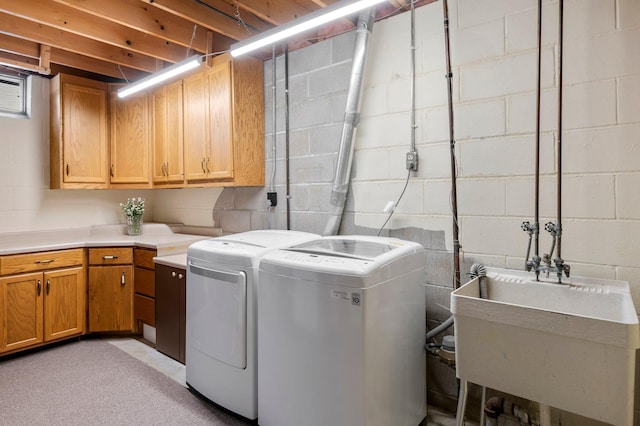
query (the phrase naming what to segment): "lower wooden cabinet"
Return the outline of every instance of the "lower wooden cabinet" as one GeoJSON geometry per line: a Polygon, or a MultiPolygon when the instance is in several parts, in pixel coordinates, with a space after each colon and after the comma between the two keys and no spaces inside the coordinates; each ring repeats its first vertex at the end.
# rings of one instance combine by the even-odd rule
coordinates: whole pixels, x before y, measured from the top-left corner
{"type": "Polygon", "coordinates": [[[101,248],[99,249],[89,249],[88,302],[89,315],[88,332],[125,331],[134,331],[133,301],[134,287],[133,260],[133,248],[101,248]]]}
{"type": "MultiPolygon", "coordinates": [[[[153,260],[156,254],[156,250],[136,247],[134,250],[134,277],[135,281],[134,292],[134,312],[135,320],[149,325],[155,327],[155,266],[153,260]]],[[[140,325],[136,328],[140,329],[140,325]]]]}
{"type": "Polygon", "coordinates": [[[86,308],[84,270],[83,266],[49,271],[23,274],[0,278],[0,353],[9,352],[68,337],[82,334],[84,330],[86,308]]]}
{"type": "Polygon", "coordinates": [[[157,264],[156,269],[156,349],[184,364],[185,360],[186,311],[186,270],[157,264]]]}

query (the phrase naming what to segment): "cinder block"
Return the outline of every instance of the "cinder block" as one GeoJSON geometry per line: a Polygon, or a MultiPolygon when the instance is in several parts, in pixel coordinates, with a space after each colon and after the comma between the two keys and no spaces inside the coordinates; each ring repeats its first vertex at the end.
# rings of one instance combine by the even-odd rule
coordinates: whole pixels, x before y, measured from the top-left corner
{"type": "Polygon", "coordinates": [[[267,188],[263,187],[240,187],[236,189],[236,204],[235,208],[238,210],[265,210],[267,206],[267,198],[266,196],[267,188]]]}
{"type": "Polygon", "coordinates": [[[376,117],[362,117],[356,136],[356,145],[359,149],[380,148],[386,148],[394,146],[401,146],[409,143],[410,139],[410,118],[408,113],[400,113],[398,114],[392,114],[376,117]]]}
{"type": "Polygon", "coordinates": [[[388,113],[388,87],[385,85],[377,85],[375,86],[369,86],[364,88],[362,96],[361,117],[368,117],[379,116],[388,113]]]}
{"type": "MultiPolygon", "coordinates": [[[[309,211],[310,201],[310,192],[309,185],[305,184],[301,185],[290,185],[290,207],[292,211],[309,211]]],[[[281,197],[281,202],[286,202],[285,197],[281,197]]]]}
{"type": "MultiPolygon", "coordinates": [[[[516,136],[514,137],[502,137],[468,141],[458,143],[460,171],[459,176],[465,178],[487,176],[505,176],[534,174],[535,168],[535,138],[531,136],[516,136]]],[[[540,168],[542,173],[554,172],[554,147],[552,135],[542,135],[540,146],[540,168]]]]}
{"type": "Polygon", "coordinates": [[[583,262],[604,265],[616,265],[624,267],[637,267],[638,263],[637,254],[637,242],[640,237],[640,222],[630,221],[600,221],[568,220],[563,222],[562,256],[569,261],[574,259],[583,262]]]}
{"type": "MultiPolygon", "coordinates": [[[[536,93],[532,92],[507,97],[507,134],[513,134],[534,133],[536,125],[536,93]]],[[[541,92],[540,129],[541,132],[549,132],[556,131],[558,127],[558,94],[556,89],[548,89],[541,92]]]]}
{"type": "MultiPolygon", "coordinates": [[[[506,215],[515,217],[532,222],[535,214],[535,181],[532,175],[527,177],[511,177],[506,179],[506,215]]],[[[539,207],[539,212],[542,217],[550,218],[556,214],[556,178],[553,176],[545,175],[540,178],[539,186],[540,190],[539,207]]]]}
{"type": "Polygon", "coordinates": [[[505,31],[504,17],[503,17],[476,25],[459,29],[451,34],[451,57],[452,63],[459,65],[483,60],[484,61],[504,54],[504,37],[505,31]]]}
{"type": "Polygon", "coordinates": [[[0,211],[8,211],[13,210],[13,190],[8,187],[0,187],[0,211]]]}
{"type": "MultiPolygon", "coordinates": [[[[564,34],[565,40],[570,40],[578,38],[587,38],[596,37],[616,30],[616,15],[617,1],[611,0],[606,1],[598,0],[582,0],[574,2],[565,2],[564,17],[564,34]]],[[[557,10],[557,4],[553,6],[557,10]]]]}
{"type": "Polygon", "coordinates": [[[445,178],[450,176],[451,167],[450,158],[450,145],[448,141],[445,143],[432,143],[424,145],[418,145],[419,159],[419,168],[416,177],[421,178],[445,178]]]}
{"type": "Polygon", "coordinates": [[[465,216],[459,219],[460,224],[461,238],[462,244],[466,251],[475,253],[508,256],[517,253],[525,253],[526,248],[527,236],[521,229],[522,220],[514,218],[465,216]]]}
{"type": "Polygon", "coordinates": [[[325,126],[317,127],[308,129],[309,139],[309,154],[337,153],[341,142],[343,127],[343,123],[338,123],[336,124],[332,124],[325,126]]]}
{"type": "Polygon", "coordinates": [[[352,65],[351,62],[345,62],[317,70],[307,74],[308,78],[309,96],[311,99],[328,95],[333,93],[346,92],[349,87],[350,78],[352,65]]]}
{"type": "Polygon", "coordinates": [[[320,234],[322,234],[327,220],[327,213],[311,212],[302,212],[291,216],[291,229],[296,230],[320,234]]]}
{"type": "Polygon", "coordinates": [[[349,32],[339,35],[330,39],[332,46],[332,57],[331,55],[332,63],[334,64],[353,59],[355,44],[356,35],[356,31],[349,31],[349,32]]]}
{"type": "Polygon", "coordinates": [[[289,73],[290,77],[294,76],[318,69],[330,65],[332,60],[331,55],[332,55],[331,40],[326,40],[312,44],[302,49],[295,50],[289,53],[289,73]]]}
{"type": "MultiPolygon", "coordinates": [[[[418,75],[416,75],[416,109],[422,109],[442,106],[448,104],[447,80],[444,76],[444,73],[436,71],[418,75]]],[[[458,90],[460,78],[454,70],[453,83],[453,97],[454,101],[458,99],[458,90]]],[[[407,90],[407,98],[410,92],[407,90]]]]}
{"type": "MultiPolygon", "coordinates": [[[[352,182],[354,201],[354,208],[358,212],[381,213],[388,202],[397,200],[404,186],[405,182],[384,182],[384,186],[378,182],[375,181],[371,182],[352,182]]],[[[422,214],[424,207],[424,186],[422,181],[410,181],[402,199],[396,208],[396,213],[401,214],[422,214]]]]}
{"type": "Polygon", "coordinates": [[[505,214],[506,196],[506,179],[484,179],[480,180],[457,180],[458,210],[459,214],[463,215],[494,216],[505,214]]]}
{"type": "Polygon", "coordinates": [[[640,55],[630,50],[630,40],[640,40],[640,27],[628,29],[604,33],[596,37],[584,38],[574,38],[566,41],[563,53],[565,66],[563,80],[566,85],[610,79],[620,76],[640,74],[640,55]]]}
{"type": "Polygon", "coordinates": [[[636,27],[638,26],[638,22],[640,22],[640,3],[635,0],[618,0],[616,4],[618,15],[618,19],[620,28],[625,29],[636,27]]]}
{"type": "MultiPolygon", "coordinates": [[[[619,123],[640,123],[640,107],[638,103],[638,95],[640,92],[640,74],[627,77],[620,77],[617,82],[618,88],[617,94],[618,98],[618,119],[619,123]]],[[[640,11],[638,15],[640,21],[640,11]]]]}
{"type": "Polygon", "coordinates": [[[563,93],[563,129],[567,130],[601,126],[616,124],[616,85],[615,80],[608,80],[565,87],[563,93]]]}
{"type": "MultiPolygon", "coordinates": [[[[534,51],[520,54],[512,55],[487,62],[474,63],[460,68],[461,91],[460,96],[463,101],[468,101],[516,94],[535,90],[536,86],[537,55],[534,51]]],[[[541,87],[546,88],[551,87],[554,83],[554,76],[555,70],[553,54],[553,49],[545,48],[542,53],[541,87]]]]}
{"type": "Polygon", "coordinates": [[[640,184],[640,174],[624,174],[616,176],[616,184],[615,197],[617,204],[617,217],[621,219],[640,219],[640,191],[638,191],[640,184]]]}
{"type": "Polygon", "coordinates": [[[329,154],[324,155],[318,155],[293,158],[290,161],[290,177],[293,182],[299,183],[320,182],[330,182],[333,180],[334,168],[334,159],[335,155],[329,154]]]}
{"type": "MultiPolygon", "coordinates": [[[[458,16],[458,23],[461,29],[472,26],[516,13],[523,9],[523,2],[507,0],[486,0],[482,2],[463,2],[459,5],[458,16]]],[[[455,3],[450,1],[448,3],[455,3]]]]}
{"type": "MultiPolygon", "coordinates": [[[[299,104],[303,104],[309,101],[311,98],[309,91],[309,86],[310,84],[309,79],[310,73],[306,73],[298,76],[291,77],[289,81],[289,90],[288,88],[290,108],[294,106],[298,109],[299,104]]],[[[276,87],[276,100],[278,108],[284,108],[286,103],[285,92],[285,85],[282,84],[276,87]]]]}
{"type": "MultiPolygon", "coordinates": [[[[506,45],[507,53],[514,53],[537,48],[537,17],[538,13],[537,6],[506,16],[506,45]]],[[[543,46],[548,46],[556,43],[558,38],[558,4],[549,2],[543,5],[542,12],[542,30],[541,34],[543,46]]]]}
{"type": "Polygon", "coordinates": [[[563,138],[563,173],[588,173],[640,171],[640,164],[636,155],[629,155],[629,153],[640,152],[640,140],[638,136],[640,132],[640,124],[588,129],[574,131],[567,131],[563,138]]]}
{"type": "Polygon", "coordinates": [[[251,211],[231,210],[224,210],[220,212],[220,222],[219,226],[223,229],[224,232],[232,232],[230,233],[245,232],[251,230],[251,211]]]}
{"type": "Polygon", "coordinates": [[[426,109],[419,112],[420,122],[417,132],[419,136],[419,140],[423,143],[449,141],[449,122],[448,107],[435,107],[437,108],[426,109]]]}
{"type": "Polygon", "coordinates": [[[488,101],[463,104],[457,105],[454,111],[455,118],[454,122],[456,139],[458,140],[496,136],[505,134],[506,110],[504,99],[495,99],[488,101]]]}
{"type": "MultiPolygon", "coordinates": [[[[451,316],[450,307],[450,295],[453,289],[450,285],[446,287],[427,284],[425,287],[425,294],[426,300],[427,316],[430,320],[441,321],[443,322],[451,316]]],[[[430,265],[426,266],[429,268],[430,265]]]]}
{"type": "Polygon", "coordinates": [[[352,181],[362,181],[388,179],[389,177],[389,150],[371,149],[366,150],[358,150],[355,156],[352,171],[352,181]]]}
{"type": "Polygon", "coordinates": [[[435,214],[444,215],[451,214],[451,205],[450,201],[451,187],[451,183],[447,181],[437,181],[429,180],[425,182],[425,207],[424,214],[435,214]]]}
{"type": "Polygon", "coordinates": [[[290,129],[294,130],[330,124],[332,123],[331,110],[331,97],[323,97],[308,101],[303,104],[299,105],[295,108],[290,108],[290,129]]]}

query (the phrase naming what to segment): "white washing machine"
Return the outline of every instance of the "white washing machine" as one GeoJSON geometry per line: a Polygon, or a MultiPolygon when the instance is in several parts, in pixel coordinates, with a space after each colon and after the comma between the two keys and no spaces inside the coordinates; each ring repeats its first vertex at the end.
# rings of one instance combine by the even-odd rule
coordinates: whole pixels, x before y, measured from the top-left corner
{"type": "Polygon", "coordinates": [[[319,237],[314,234],[292,231],[264,230],[253,231],[200,241],[189,246],[187,254],[186,309],[186,332],[185,351],[186,379],[188,386],[211,401],[250,420],[257,418],[256,292],[259,258],[270,250],[304,242],[319,237]]]}
{"type": "Polygon", "coordinates": [[[272,251],[262,258],[259,269],[260,289],[258,293],[258,400],[259,422],[261,426],[297,426],[418,425],[426,415],[425,289],[426,255],[421,244],[389,238],[358,236],[332,236],[301,244],[289,249],[272,251]]]}

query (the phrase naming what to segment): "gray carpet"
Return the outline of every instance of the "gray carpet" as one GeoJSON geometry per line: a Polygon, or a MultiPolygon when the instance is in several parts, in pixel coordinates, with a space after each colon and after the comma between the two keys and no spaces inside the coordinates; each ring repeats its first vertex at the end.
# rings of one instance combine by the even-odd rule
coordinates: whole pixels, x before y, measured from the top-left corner
{"type": "Polygon", "coordinates": [[[197,425],[243,425],[248,424],[198,398],[178,383],[112,345],[96,339],[72,342],[35,352],[0,361],[0,424],[5,425],[197,425]]]}

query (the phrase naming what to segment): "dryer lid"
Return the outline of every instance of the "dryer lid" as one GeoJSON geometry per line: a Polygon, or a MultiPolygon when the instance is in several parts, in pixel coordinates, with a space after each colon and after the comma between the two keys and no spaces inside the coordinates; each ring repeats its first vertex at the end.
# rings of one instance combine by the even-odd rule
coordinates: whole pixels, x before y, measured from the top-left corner
{"type": "Polygon", "coordinates": [[[366,260],[373,260],[380,256],[390,252],[396,248],[387,242],[347,238],[324,238],[300,244],[290,248],[293,250],[302,252],[352,258],[366,260]]]}

